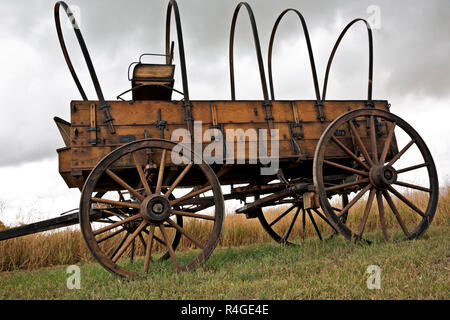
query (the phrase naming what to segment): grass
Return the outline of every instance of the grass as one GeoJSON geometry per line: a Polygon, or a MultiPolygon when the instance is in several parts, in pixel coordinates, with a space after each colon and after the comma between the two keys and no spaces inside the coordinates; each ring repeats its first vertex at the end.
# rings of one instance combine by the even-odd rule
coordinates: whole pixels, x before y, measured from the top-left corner
{"type": "MultiPolygon", "coordinates": [[[[311,224],[306,231],[307,238],[294,247],[284,247],[274,243],[261,226],[258,220],[236,215],[227,216],[220,241],[212,256],[197,270],[187,273],[173,273],[171,261],[154,264],[147,276],[134,280],[120,279],[110,274],[94,262],[79,232],[72,230],[33,235],[0,242],[0,279],[0,299],[449,299],[450,285],[449,277],[450,265],[449,235],[450,221],[450,189],[447,184],[441,191],[437,212],[429,230],[418,240],[396,243],[383,243],[379,229],[376,210],[372,210],[367,225],[367,236],[378,243],[370,246],[355,245],[340,237],[321,242],[316,238],[311,224]],[[67,264],[81,266],[82,290],[67,290],[66,281],[69,276],[66,272],[67,264]],[[369,265],[378,265],[381,269],[381,290],[369,290],[366,286],[367,275],[366,270],[369,265]]],[[[178,249],[180,261],[194,255],[189,241],[182,241],[178,249]]],[[[401,237],[401,230],[397,226],[391,211],[386,207],[387,224],[392,232],[401,237]]],[[[200,223],[187,222],[184,227],[192,234],[200,235],[206,228],[200,223]]],[[[404,215],[406,223],[411,226],[416,223],[416,216],[404,215]]],[[[416,204],[426,203],[426,199],[410,193],[416,204]]],[[[142,271],[143,258],[137,258],[133,264],[142,271]]],[[[317,220],[319,229],[323,231],[328,227],[322,221],[317,220]]],[[[268,213],[273,218],[281,213],[278,209],[268,213]]],[[[359,223],[349,218],[348,224],[359,223]]],[[[399,202],[398,207],[402,213],[403,208],[399,202]]],[[[365,210],[362,205],[358,210],[365,210]]]]}
{"type": "MultiPolygon", "coordinates": [[[[68,290],[66,284],[67,278],[66,267],[54,267],[31,271],[4,272],[0,274],[0,299],[183,299],[234,299],[238,300],[257,299],[448,299],[450,290],[450,278],[448,226],[431,226],[426,235],[422,239],[394,244],[388,243],[369,246],[356,245],[339,237],[323,242],[313,239],[307,240],[297,246],[284,247],[274,243],[268,243],[237,247],[217,248],[209,260],[195,271],[187,273],[174,273],[171,264],[166,262],[157,263],[148,275],[135,279],[120,279],[108,273],[95,263],[80,263],[81,271],[81,290],[68,290]],[[369,290],[366,285],[367,277],[366,270],[369,265],[378,265],[381,269],[381,290],[369,290]]],[[[190,255],[189,250],[182,255],[190,255]]]]}
{"type": "MultiPolygon", "coordinates": [[[[0,271],[33,270],[50,266],[74,264],[82,262],[92,262],[93,259],[84,242],[79,231],[71,229],[63,229],[62,231],[31,235],[23,237],[0,242],[0,271]]],[[[226,217],[223,231],[219,242],[218,247],[240,246],[269,243],[273,241],[262,227],[258,219],[247,219],[243,216],[233,214],[226,217]]],[[[432,226],[450,226],[450,189],[448,183],[441,191],[439,203],[432,226]]],[[[189,232],[200,239],[207,236],[208,222],[187,220],[184,226],[189,232]]],[[[377,209],[373,204],[366,226],[366,232],[380,230],[377,209]]],[[[411,226],[417,225],[417,215],[405,209],[405,205],[396,201],[397,207],[401,212],[405,222],[411,226]]],[[[350,215],[347,223],[353,230],[357,230],[360,220],[352,217],[361,217],[364,207],[361,205],[354,209],[360,212],[350,215]]],[[[391,230],[397,230],[399,227],[389,207],[385,205],[386,223],[391,230]]],[[[407,196],[415,201],[416,205],[423,207],[427,199],[418,194],[412,194],[407,196]]],[[[176,251],[192,249],[192,243],[182,236],[182,241],[176,251]]],[[[292,218],[285,218],[275,225],[283,230],[287,230],[292,218]]],[[[322,220],[315,218],[319,228],[324,235],[331,230],[322,220]]],[[[283,208],[276,208],[268,211],[268,221],[274,220],[283,208]]],[[[307,223],[306,238],[315,238],[316,235],[311,223],[307,223]]],[[[300,238],[300,227],[301,223],[297,223],[290,236],[300,238]]],[[[137,254],[143,254],[144,250],[141,244],[137,241],[137,254]]],[[[155,250],[162,249],[157,242],[155,250]]],[[[375,240],[379,233],[372,233],[376,238],[370,240],[375,240]]],[[[113,247],[114,243],[107,243],[113,247]]]]}

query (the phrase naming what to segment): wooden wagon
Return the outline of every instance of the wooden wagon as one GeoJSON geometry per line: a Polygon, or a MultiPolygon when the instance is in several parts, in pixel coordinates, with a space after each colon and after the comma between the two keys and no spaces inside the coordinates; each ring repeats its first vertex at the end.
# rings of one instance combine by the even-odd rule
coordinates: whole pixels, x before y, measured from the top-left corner
{"type": "Polygon", "coordinates": [[[438,182],[434,162],[426,145],[414,129],[402,119],[391,113],[389,101],[372,99],[372,34],[369,24],[361,19],[352,20],[340,35],[331,53],[321,94],[319,88],[313,52],[305,20],[298,10],[290,9],[283,11],[274,25],[269,46],[269,87],[266,77],[254,14],[247,3],[240,3],[234,12],[230,37],[230,63],[231,101],[190,100],[180,16],[176,1],[170,0],[167,13],[165,64],[151,64],[143,62],[144,55],[129,67],[129,79],[132,87],[113,101],[105,100],[84,40],[69,7],[63,1],[55,5],[55,18],[59,38],[66,62],[83,99],[70,103],[71,117],[70,122],[54,118],[67,146],[58,150],[60,173],[68,187],[82,190],[79,211],[46,221],[0,232],[0,240],[79,223],[87,246],[99,263],[109,271],[121,276],[133,276],[147,271],[156,257],[162,260],[171,259],[176,270],[191,270],[209,257],[219,241],[225,217],[225,200],[239,200],[245,203],[235,212],[259,220],[262,226],[273,239],[282,244],[291,244],[304,238],[307,219],[321,240],[338,233],[353,241],[371,243],[371,234],[364,233],[371,208],[377,208],[382,238],[386,240],[394,239],[395,235],[389,235],[383,200],[387,203],[402,231],[400,239],[414,239],[423,234],[434,217],[438,198],[438,182]],[[316,96],[315,100],[275,100],[272,76],[272,52],[277,29],[283,17],[290,12],[299,16],[306,40],[316,96]],[[363,22],[368,30],[370,63],[367,100],[326,100],[326,89],[331,65],[336,51],[347,30],[357,22],[363,22]],[[235,25],[241,8],[246,8],[250,18],[263,91],[263,100],[236,100],[233,57],[235,25]],[[61,5],[72,22],[97,94],[97,100],[88,100],[74,69],[63,39],[59,14],[61,5]],[[175,17],[182,83],[182,91],[176,90],[174,84],[174,46],[170,34],[172,11],[175,17]],[[421,184],[406,182],[400,177],[416,170],[425,171],[426,181],[421,184]],[[398,167],[399,160],[414,146],[418,151],[415,164],[398,167]],[[393,186],[425,194],[420,206],[393,186]],[[182,240],[196,250],[179,255],[177,249],[182,240]],[[407,137],[406,145],[400,147],[396,138],[400,133],[407,137]],[[416,216],[405,221],[408,209],[416,216]],[[174,91],[183,98],[177,101],[172,98],[174,91]],[[124,94],[131,94],[133,99],[123,100],[124,94]],[[142,259],[132,262],[135,255],[142,255],[142,259]]]}

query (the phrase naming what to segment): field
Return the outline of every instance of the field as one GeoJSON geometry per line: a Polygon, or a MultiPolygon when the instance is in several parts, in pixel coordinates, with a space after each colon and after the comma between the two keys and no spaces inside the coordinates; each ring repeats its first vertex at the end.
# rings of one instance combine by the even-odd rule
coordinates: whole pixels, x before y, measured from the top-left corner
{"type": "MultiPolygon", "coordinates": [[[[435,219],[425,235],[418,240],[395,243],[382,243],[381,233],[372,231],[377,227],[376,219],[368,222],[370,236],[378,242],[372,245],[356,245],[338,236],[326,242],[318,240],[311,228],[307,230],[307,238],[296,246],[282,246],[272,241],[262,229],[257,220],[248,220],[244,217],[231,215],[227,217],[220,243],[209,260],[194,272],[186,273],[174,273],[170,262],[157,262],[146,276],[133,280],[120,279],[108,273],[92,260],[79,233],[73,229],[55,233],[29,236],[0,242],[0,299],[450,299],[450,240],[449,235],[450,202],[449,187],[444,187],[442,191],[435,219]],[[81,269],[81,290],[68,290],[67,285],[67,265],[77,264],[81,269]],[[366,269],[372,264],[380,267],[380,289],[368,289],[366,282],[369,276],[366,269]]],[[[183,256],[189,257],[193,253],[187,244],[182,243],[181,250],[183,256]]],[[[143,264],[142,259],[136,258],[134,264],[143,264]]],[[[400,230],[390,228],[394,232],[400,234],[400,230]]],[[[321,230],[327,226],[320,224],[321,230]]],[[[188,226],[195,229],[200,226],[188,226]]]]}

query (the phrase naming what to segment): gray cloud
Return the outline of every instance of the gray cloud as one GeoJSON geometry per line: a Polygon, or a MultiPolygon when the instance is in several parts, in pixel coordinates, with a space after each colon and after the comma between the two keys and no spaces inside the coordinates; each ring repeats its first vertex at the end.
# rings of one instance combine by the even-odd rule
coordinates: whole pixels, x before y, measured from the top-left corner
{"type": "MultiPolygon", "coordinates": [[[[287,7],[298,8],[304,15],[309,26],[320,81],[322,81],[328,56],[337,37],[347,22],[357,17],[367,17],[366,8],[373,3],[381,8],[381,30],[374,30],[375,58],[374,97],[401,102],[406,95],[432,99],[448,99],[450,78],[449,68],[450,39],[449,1],[335,1],[255,0],[250,2],[256,15],[266,66],[267,62],[266,52],[272,26],[279,13],[287,7]]],[[[0,57],[0,92],[2,97],[0,111],[0,151],[0,167],[57,156],[54,150],[63,144],[52,121],[54,114],[69,120],[69,101],[80,98],[60,52],[53,23],[53,0],[20,1],[4,0],[0,5],[0,38],[3,42],[0,57]]],[[[164,52],[164,37],[166,1],[131,0],[127,1],[97,1],[80,0],[69,3],[81,8],[81,27],[107,99],[115,99],[116,95],[129,87],[126,75],[128,64],[136,60],[142,52],[164,52]]],[[[191,94],[193,99],[229,99],[228,38],[232,14],[238,1],[179,0],[185,43],[191,94]]],[[[274,73],[278,98],[314,99],[310,70],[303,36],[297,19],[293,16],[285,20],[279,30],[274,56],[274,73]]],[[[367,36],[361,25],[350,32],[336,56],[330,79],[328,98],[364,99],[367,89],[367,36]]],[[[242,12],[237,27],[236,50],[236,64],[242,68],[236,70],[238,98],[261,98],[255,55],[247,14],[242,12]]],[[[95,96],[72,30],[64,29],[69,48],[86,90],[91,98],[95,96]]],[[[181,89],[181,82],[178,75],[176,87],[181,89]]]]}

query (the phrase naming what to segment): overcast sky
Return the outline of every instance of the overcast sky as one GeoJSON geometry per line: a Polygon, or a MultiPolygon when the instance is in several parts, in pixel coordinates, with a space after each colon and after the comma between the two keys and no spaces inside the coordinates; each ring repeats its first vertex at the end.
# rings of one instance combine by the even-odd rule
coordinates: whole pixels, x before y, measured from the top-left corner
{"type": "MultiPolygon", "coordinates": [[[[55,115],[69,120],[69,102],[81,98],[73,82],[60,50],[54,25],[53,12],[54,0],[1,0],[0,5],[0,155],[0,201],[5,202],[7,210],[0,219],[10,223],[54,216],[61,212],[78,206],[79,190],[68,190],[58,173],[56,149],[64,145],[52,120],[55,115]]],[[[391,111],[408,121],[421,135],[428,145],[436,162],[441,182],[448,178],[450,173],[450,148],[448,122],[450,118],[450,4],[449,0],[433,1],[369,1],[353,0],[337,1],[250,0],[258,25],[266,68],[268,43],[273,24],[283,9],[290,7],[301,11],[308,23],[321,89],[328,56],[338,35],[348,22],[357,17],[369,19],[374,17],[369,5],[379,8],[380,28],[374,30],[374,99],[387,99],[392,105],[391,111]]],[[[81,29],[87,44],[106,98],[111,100],[130,87],[126,73],[129,64],[137,59],[141,53],[163,53],[166,1],[162,0],[95,1],[77,0],[69,3],[79,13],[81,29]]],[[[230,99],[228,62],[228,47],[231,18],[238,1],[222,0],[179,0],[184,37],[191,99],[230,99]]],[[[275,45],[273,63],[276,95],[278,99],[314,99],[314,91],[304,38],[297,16],[292,15],[284,20],[279,29],[275,45]]],[[[350,31],[337,52],[329,81],[327,99],[366,99],[368,61],[367,34],[362,23],[350,31]]],[[[251,33],[246,13],[242,12],[238,23],[235,54],[237,99],[262,99],[261,89],[251,33]]],[[[68,46],[88,96],[94,100],[95,96],[73,33],[63,21],[68,46]]],[[[181,89],[181,81],[177,73],[175,88],[181,89]]],[[[174,57],[178,65],[178,52],[174,57]]]]}

